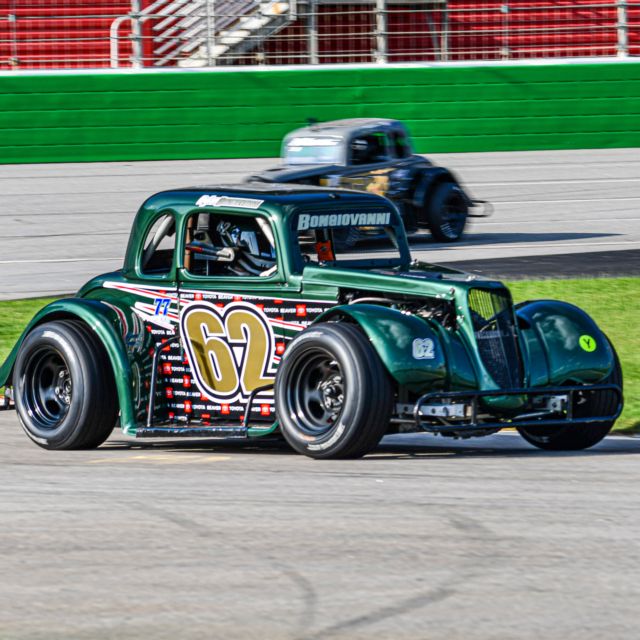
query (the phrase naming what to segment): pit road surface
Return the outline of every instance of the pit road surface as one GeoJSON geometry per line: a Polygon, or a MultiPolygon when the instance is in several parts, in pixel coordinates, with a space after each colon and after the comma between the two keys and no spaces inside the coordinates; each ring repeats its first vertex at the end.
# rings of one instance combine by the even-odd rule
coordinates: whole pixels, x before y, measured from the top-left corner
{"type": "Polygon", "coordinates": [[[512,433],[459,443],[423,435],[387,437],[376,453],[358,461],[315,461],[291,453],[283,446],[246,447],[174,442],[143,447],[116,434],[96,451],[46,452],[30,442],[20,429],[14,412],[0,413],[0,637],[4,640],[210,639],[286,639],[571,640],[634,639],[638,637],[640,590],[640,514],[638,491],[640,440],[613,436],[586,453],[550,454],[536,450],[512,433]]]}
{"type": "MultiPolygon", "coordinates": [[[[635,149],[501,153],[438,154],[429,157],[436,163],[454,170],[475,198],[490,200],[496,208],[491,218],[472,220],[463,242],[449,245],[417,240],[412,242],[413,256],[428,262],[457,263],[464,268],[489,273],[477,260],[545,256],[546,266],[539,275],[605,275],[640,274],[640,153],[635,149]],[[607,252],[595,261],[577,258],[577,254],[607,252]],[[569,264],[561,257],[566,254],[574,255],[569,264]]],[[[0,166],[0,300],[73,292],[91,277],[121,267],[133,217],[142,202],[155,191],[188,186],[238,183],[245,176],[275,164],[274,159],[208,160],[161,162],[12,165],[0,166]]],[[[499,270],[494,275],[538,275],[538,262],[531,261],[499,270]]]]}

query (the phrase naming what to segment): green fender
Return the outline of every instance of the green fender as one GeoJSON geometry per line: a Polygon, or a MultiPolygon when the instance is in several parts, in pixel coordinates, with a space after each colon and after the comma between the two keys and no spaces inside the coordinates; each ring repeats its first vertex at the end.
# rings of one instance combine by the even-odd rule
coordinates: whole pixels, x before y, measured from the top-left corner
{"type": "Polygon", "coordinates": [[[556,385],[571,381],[579,383],[598,383],[607,377],[613,369],[615,361],[614,352],[607,338],[589,315],[579,308],[569,303],[553,300],[526,301],[516,305],[516,314],[519,320],[519,332],[522,337],[528,359],[528,378],[527,383],[531,386],[556,385]]]}
{"type": "Polygon", "coordinates": [[[119,402],[121,427],[124,432],[131,432],[135,430],[135,420],[131,384],[132,377],[130,365],[120,330],[120,325],[114,311],[99,301],[77,298],[69,298],[56,301],[46,306],[37,313],[27,326],[13,348],[4,364],[0,368],[0,386],[10,383],[13,367],[20,347],[27,334],[36,326],[49,321],[78,318],[84,321],[100,339],[106,350],[114,373],[119,402]]]}
{"type": "Polygon", "coordinates": [[[351,318],[359,324],[373,345],[386,368],[394,379],[401,385],[412,391],[419,392],[427,388],[442,388],[447,380],[447,369],[444,349],[438,335],[426,321],[391,308],[370,304],[338,305],[317,318],[314,324],[346,316],[351,318]]]}

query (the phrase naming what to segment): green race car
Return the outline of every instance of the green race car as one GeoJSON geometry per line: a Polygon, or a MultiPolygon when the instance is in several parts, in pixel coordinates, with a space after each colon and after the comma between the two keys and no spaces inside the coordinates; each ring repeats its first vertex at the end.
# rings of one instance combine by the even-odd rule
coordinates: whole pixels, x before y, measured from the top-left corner
{"type": "Polygon", "coordinates": [[[295,450],[315,458],[358,457],[372,450],[386,433],[422,431],[454,437],[482,436],[513,426],[532,444],[545,449],[580,449],[594,445],[608,433],[622,409],[622,380],[619,362],[609,340],[586,313],[568,303],[546,300],[514,304],[503,283],[412,260],[402,222],[395,204],[375,194],[299,185],[254,184],[242,186],[193,188],[161,192],[148,199],[137,213],[122,270],[92,278],[75,296],[49,304],[32,319],[0,370],[0,386],[6,385],[5,408],[15,408],[27,436],[47,449],[92,448],[104,442],[118,422],[125,435],[140,437],[182,436],[251,439],[279,432],[295,450]],[[352,247],[333,240],[352,228],[368,239],[352,247]]]}

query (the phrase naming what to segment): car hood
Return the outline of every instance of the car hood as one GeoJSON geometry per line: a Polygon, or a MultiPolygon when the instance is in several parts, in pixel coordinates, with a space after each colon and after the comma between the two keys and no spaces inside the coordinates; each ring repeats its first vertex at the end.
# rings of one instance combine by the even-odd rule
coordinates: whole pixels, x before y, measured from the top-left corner
{"type": "Polygon", "coordinates": [[[454,299],[456,290],[467,290],[473,287],[503,287],[502,283],[439,265],[415,262],[407,269],[393,268],[379,268],[365,269],[326,267],[310,265],[305,268],[303,275],[303,286],[315,286],[319,285],[336,286],[347,289],[356,289],[371,292],[393,293],[418,296],[436,296],[448,299],[454,299]]]}
{"type": "Polygon", "coordinates": [[[346,167],[339,165],[310,165],[292,166],[282,165],[268,169],[260,173],[251,175],[246,178],[246,182],[296,182],[304,179],[337,172],[342,173],[346,167]]]}

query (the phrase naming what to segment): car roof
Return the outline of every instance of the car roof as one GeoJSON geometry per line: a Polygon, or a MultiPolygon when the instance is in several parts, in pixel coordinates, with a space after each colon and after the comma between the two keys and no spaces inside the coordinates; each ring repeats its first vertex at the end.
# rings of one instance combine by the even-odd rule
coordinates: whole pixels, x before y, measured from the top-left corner
{"type": "Polygon", "coordinates": [[[213,192],[229,194],[230,193],[241,193],[245,194],[258,193],[262,196],[281,196],[290,194],[309,193],[329,193],[340,191],[334,188],[292,183],[280,183],[252,182],[250,183],[204,185],[176,189],[171,191],[178,192],[182,192],[187,191],[192,192],[196,191],[208,194],[213,192]]]}
{"type": "Polygon", "coordinates": [[[136,256],[146,236],[159,217],[169,212],[174,216],[177,228],[182,228],[186,219],[196,211],[218,211],[225,215],[268,215],[278,224],[288,224],[292,217],[300,212],[300,205],[311,215],[325,213],[392,212],[392,224],[402,232],[402,222],[394,203],[381,196],[360,191],[294,184],[262,183],[246,183],[242,184],[202,186],[166,190],[152,195],[140,207],[134,220],[124,265],[125,272],[135,273],[136,256]]]}
{"type": "Polygon", "coordinates": [[[355,132],[360,132],[365,133],[369,131],[376,130],[404,129],[404,125],[398,120],[375,118],[354,118],[315,123],[292,131],[285,137],[289,138],[296,136],[334,136],[343,138],[355,132]]]}
{"type": "MultiPolygon", "coordinates": [[[[198,186],[168,190],[157,193],[146,200],[141,209],[149,212],[165,206],[179,207],[184,214],[196,207],[199,199],[204,196],[217,196],[232,199],[258,200],[265,204],[281,205],[305,203],[310,204],[319,204],[340,200],[346,203],[356,201],[389,206],[389,202],[381,196],[361,191],[287,183],[264,183],[257,182],[248,184],[198,186]]],[[[231,202],[226,202],[216,206],[246,209],[258,209],[246,203],[235,204],[231,202]]],[[[277,207],[285,218],[292,212],[287,207],[277,207]]]]}

